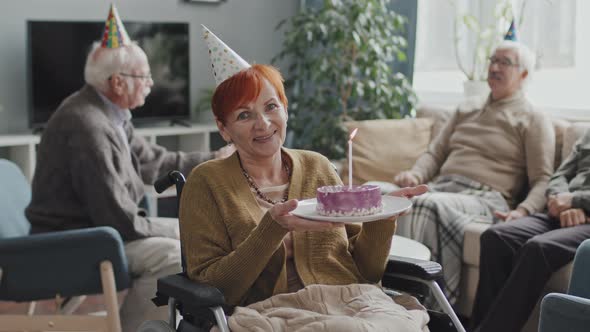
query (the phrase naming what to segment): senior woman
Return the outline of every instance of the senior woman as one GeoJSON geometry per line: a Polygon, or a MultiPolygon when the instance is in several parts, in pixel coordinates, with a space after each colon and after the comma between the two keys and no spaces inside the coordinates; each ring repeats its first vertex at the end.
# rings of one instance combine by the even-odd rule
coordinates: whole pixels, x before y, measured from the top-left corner
{"type": "MultiPolygon", "coordinates": [[[[180,208],[181,237],[187,265],[187,273],[191,279],[213,285],[221,290],[230,305],[245,306],[279,294],[295,292],[309,285],[377,284],[382,277],[396,225],[395,217],[357,225],[312,221],[299,218],[289,213],[297,207],[297,199],[313,198],[319,186],[342,184],[329,161],[318,153],[284,148],[288,112],[282,77],[275,68],[265,65],[248,65],[226,78],[217,77],[219,65],[214,70],[219,83],[213,97],[212,107],[220,133],[224,140],[235,145],[236,153],[226,159],[208,162],[193,169],[184,188],[180,208]]],[[[400,306],[395,314],[404,317],[408,331],[422,328],[428,318],[418,323],[400,306]]],[[[425,192],[424,187],[402,189],[395,194],[409,196],[425,192]]],[[[205,37],[216,38],[207,29],[205,37]]]]}

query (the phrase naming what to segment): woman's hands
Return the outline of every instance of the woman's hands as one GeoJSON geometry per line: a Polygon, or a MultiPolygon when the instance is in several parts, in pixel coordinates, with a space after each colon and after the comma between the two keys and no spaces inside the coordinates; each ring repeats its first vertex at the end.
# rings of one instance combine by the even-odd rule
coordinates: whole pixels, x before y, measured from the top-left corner
{"type": "Polygon", "coordinates": [[[331,229],[342,226],[342,223],[337,223],[321,221],[314,221],[300,218],[291,214],[290,212],[297,208],[298,202],[296,199],[292,199],[286,202],[276,204],[268,210],[272,218],[280,225],[284,228],[290,231],[321,231],[331,229]]]}

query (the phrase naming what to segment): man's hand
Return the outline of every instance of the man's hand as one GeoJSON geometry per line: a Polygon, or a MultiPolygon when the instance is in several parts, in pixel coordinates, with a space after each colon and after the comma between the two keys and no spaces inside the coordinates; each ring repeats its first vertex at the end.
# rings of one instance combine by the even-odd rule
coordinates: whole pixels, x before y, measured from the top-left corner
{"type": "Polygon", "coordinates": [[[568,192],[564,192],[558,194],[549,196],[547,203],[547,206],[549,211],[549,215],[556,218],[560,218],[560,214],[564,211],[572,208],[573,193],[568,192]]]}
{"type": "Polygon", "coordinates": [[[419,186],[414,186],[403,188],[401,188],[392,192],[388,194],[389,196],[402,197],[411,198],[415,196],[421,195],[427,192],[429,188],[428,187],[427,185],[417,185],[419,186]]]}
{"type": "Polygon", "coordinates": [[[234,145],[232,144],[228,144],[230,145],[227,145],[214,152],[214,159],[221,159],[226,158],[233,154],[236,150],[234,145]]]}
{"type": "Polygon", "coordinates": [[[290,231],[321,231],[340,227],[344,224],[329,222],[308,220],[292,215],[290,212],[297,208],[298,202],[296,199],[292,199],[286,202],[276,204],[268,210],[273,219],[284,228],[290,231]]]}
{"type": "MultiPolygon", "coordinates": [[[[417,187],[411,187],[401,188],[392,192],[388,194],[389,196],[400,197],[404,197],[410,199],[415,196],[421,195],[427,192],[429,188],[427,185],[418,185],[417,187]]],[[[399,217],[411,213],[412,209],[410,208],[399,215],[393,216],[390,220],[395,221],[399,217]]]]}
{"type": "Polygon", "coordinates": [[[528,211],[522,208],[517,208],[517,209],[506,212],[496,211],[494,212],[494,216],[499,219],[505,221],[509,221],[521,218],[526,216],[529,214],[528,211]]]}
{"type": "Polygon", "coordinates": [[[587,221],[587,217],[583,209],[568,209],[559,213],[559,217],[561,228],[571,227],[586,223],[587,221]]]}
{"type": "Polygon", "coordinates": [[[394,179],[394,183],[399,186],[402,187],[414,187],[418,185],[419,183],[418,179],[415,174],[410,171],[403,171],[395,176],[394,179]]]}

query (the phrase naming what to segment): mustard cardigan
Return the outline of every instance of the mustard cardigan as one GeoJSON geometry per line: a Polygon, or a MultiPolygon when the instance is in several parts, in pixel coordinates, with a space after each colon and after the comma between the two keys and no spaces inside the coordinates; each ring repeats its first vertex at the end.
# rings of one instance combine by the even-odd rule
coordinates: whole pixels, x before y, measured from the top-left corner
{"type": "MultiPolygon", "coordinates": [[[[213,285],[222,291],[227,302],[232,305],[247,305],[287,291],[286,254],[283,239],[288,231],[272,219],[269,213],[263,213],[240,170],[238,158],[235,154],[226,159],[208,161],[193,169],[183,190],[180,208],[180,234],[187,265],[188,276],[193,280],[213,285]]],[[[293,232],[294,265],[303,285],[318,284],[344,285],[354,283],[378,283],[383,274],[396,224],[386,219],[360,225],[348,224],[327,231],[307,232],[293,232]]],[[[317,187],[342,183],[329,161],[321,155],[313,152],[283,148],[284,152],[292,162],[292,169],[288,197],[300,199],[315,198],[317,187]]]]}

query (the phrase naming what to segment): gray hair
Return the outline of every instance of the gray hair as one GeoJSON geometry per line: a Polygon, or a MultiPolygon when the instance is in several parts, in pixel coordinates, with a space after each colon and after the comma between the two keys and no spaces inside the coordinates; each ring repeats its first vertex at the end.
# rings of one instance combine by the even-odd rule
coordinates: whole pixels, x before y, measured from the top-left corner
{"type": "Polygon", "coordinates": [[[108,79],[114,74],[127,70],[138,61],[144,59],[147,61],[147,57],[143,50],[134,42],[128,45],[113,49],[105,48],[100,47],[101,43],[97,41],[93,43],[90,51],[87,57],[84,73],[85,82],[102,92],[107,92],[109,89],[108,79]]]}
{"type": "Polygon", "coordinates": [[[525,86],[530,82],[535,66],[536,60],[536,56],[534,52],[528,47],[522,43],[509,40],[504,40],[496,46],[492,54],[499,50],[511,50],[515,52],[519,64],[519,68],[521,73],[526,70],[529,73],[523,82],[523,86],[525,86]]]}

